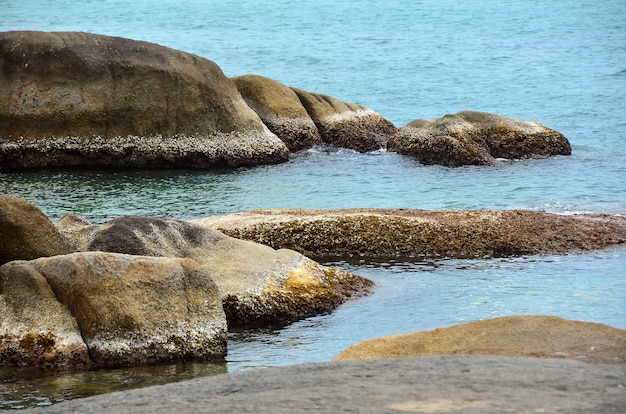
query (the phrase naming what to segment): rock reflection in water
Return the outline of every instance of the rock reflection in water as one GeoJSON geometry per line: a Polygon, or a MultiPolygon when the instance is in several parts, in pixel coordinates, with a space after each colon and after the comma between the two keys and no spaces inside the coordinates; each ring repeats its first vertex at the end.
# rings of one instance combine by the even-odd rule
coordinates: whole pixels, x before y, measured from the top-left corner
{"type": "Polygon", "coordinates": [[[183,363],[115,369],[82,371],[57,371],[34,368],[10,367],[0,367],[0,409],[14,409],[46,406],[63,401],[106,393],[174,382],[200,377],[221,374],[226,372],[226,364],[221,362],[203,363],[189,363],[183,363]]]}

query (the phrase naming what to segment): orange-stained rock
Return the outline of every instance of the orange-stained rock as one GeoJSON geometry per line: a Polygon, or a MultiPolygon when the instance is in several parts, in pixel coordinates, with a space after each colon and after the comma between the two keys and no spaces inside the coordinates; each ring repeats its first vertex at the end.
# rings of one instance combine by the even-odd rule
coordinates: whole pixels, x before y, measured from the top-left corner
{"type": "Polygon", "coordinates": [[[411,334],[390,336],[367,340],[352,346],[339,354],[334,360],[376,359],[383,358],[399,358],[432,355],[457,354],[473,354],[545,358],[565,358],[589,363],[618,364],[626,363],[626,330],[614,328],[603,324],[568,320],[552,316],[509,316],[473,322],[411,334]]]}

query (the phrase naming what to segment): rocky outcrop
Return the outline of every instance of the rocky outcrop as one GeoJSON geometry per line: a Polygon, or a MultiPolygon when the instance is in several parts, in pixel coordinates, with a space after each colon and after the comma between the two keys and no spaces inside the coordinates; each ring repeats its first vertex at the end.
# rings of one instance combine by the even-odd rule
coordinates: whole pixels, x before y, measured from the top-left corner
{"type": "Polygon", "coordinates": [[[474,165],[493,165],[498,158],[512,159],[535,158],[571,154],[571,146],[567,139],[560,133],[537,122],[514,119],[483,112],[465,111],[431,120],[416,120],[399,129],[397,133],[388,142],[388,150],[401,154],[415,156],[424,164],[439,164],[449,166],[474,165]]]}
{"type": "Polygon", "coordinates": [[[296,93],[289,87],[275,80],[256,75],[246,75],[232,78],[237,88],[247,103],[259,116],[265,125],[285,143],[291,151],[296,151],[322,144],[321,136],[315,124],[300,101],[296,93]]]}
{"type": "Polygon", "coordinates": [[[511,316],[473,322],[412,334],[390,336],[367,340],[348,348],[337,356],[335,360],[398,358],[432,355],[474,354],[524,357],[547,358],[564,358],[590,363],[613,364],[626,364],[626,330],[620,329],[597,323],[566,320],[552,316],[511,316]]]}
{"type": "Polygon", "coordinates": [[[191,259],[142,257],[99,252],[85,252],[26,261],[11,262],[0,267],[0,308],[3,316],[0,334],[0,363],[63,366],[85,364],[98,367],[131,365],[190,359],[222,358],[226,353],[226,322],[221,303],[221,295],[207,271],[191,259]]]}
{"type": "Polygon", "coordinates": [[[229,327],[246,327],[286,323],[306,317],[329,312],[345,301],[367,294],[373,282],[359,276],[337,269],[322,266],[300,254],[286,249],[276,250],[264,245],[229,237],[215,230],[187,222],[132,216],[126,216],[114,220],[95,229],[85,224],[73,227],[76,240],[82,240],[79,247],[83,250],[116,252],[137,255],[192,258],[198,261],[220,288],[229,327]],[[81,237],[75,230],[83,228],[86,234],[81,237]]]}
{"type": "Polygon", "coordinates": [[[72,249],[68,242],[60,233],[49,219],[36,207],[24,199],[7,195],[0,195],[0,265],[15,260],[29,260],[44,256],[49,256],[69,253],[72,249]]]}
{"type": "Polygon", "coordinates": [[[202,168],[264,164],[285,161],[290,153],[284,143],[268,130],[255,113],[248,107],[231,80],[226,77],[215,63],[201,57],[149,43],[86,33],[0,32],[0,65],[2,69],[0,80],[0,169],[7,171],[25,168],[91,166],[160,168],[171,167],[202,168]]]}
{"type": "Polygon", "coordinates": [[[374,111],[361,105],[344,102],[327,95],[312,93],[292,87],[309,115],[317,127],[324,142],[342,148],[346,148],[361,152],[370,152],[385,148],[388,140],[396,131],[395,126],[390,122],[374,111]]]}
{"type": "Polygon", "coordinates": [[[315,258],[357,256],[372,257],[465,258],[502,257],[535,254],[555,254],[596,249],[626,242],[626,218],[619,216],[583,214],[579,215],[561,215],[527,210],[479,211],[437,211],[402,209],[297,210],[274,209],[245,212],[193,220],[194,223],[221,231],[231,236],[265,244],[275,248],[289,248],[315,258]]]}

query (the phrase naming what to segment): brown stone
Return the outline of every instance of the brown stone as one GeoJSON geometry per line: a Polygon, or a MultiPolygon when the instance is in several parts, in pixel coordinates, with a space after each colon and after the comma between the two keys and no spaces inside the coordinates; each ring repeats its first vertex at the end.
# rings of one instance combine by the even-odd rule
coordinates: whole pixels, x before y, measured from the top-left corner
{"type": "Polygon", "coordinates": [[[388,336],[364,341],[345,350],[337,356],[335,360],[375,359],[384,358],[402,358],[432,355],[475,354],[488,355],[545,358],[565,358],[589,363],[612,364],[626,364],[626,330],[614,328],[603,324],[568,320],[552,316],[510,316],[487,320],[472,322],[434,330],[403,335],[388,336]]]}
{"type": "Polygon", "coordinates": [[[44,256],[50,256],[69,253],[72,249],[68,242],[55,227],[53,223],[36,207],[24,199],[7,195],[0,195],[0,265],[15,260],[29,260],[44,256]]]}
{"type": "Polygon", "coordinates": [[[0,365],[38,366],[43,367],[91,367],[87,347],[82,338],[77,322],[66,306],[59,302],[55,294],[44,277],[27,262],[15,261],[0,266],[0,365]]]}
{"type": "Polygon", "coordinates": [[[586,214],[576,215],[561,215],[527,210],[477,211],[438,211],[403,209],[294,210],[284,209],[252,211],[198,219],[192,222],[221,231],[231,236],[269,245],[274,248],[289,248],[313,257],[335,257],[358,256],[369,257],[468,258],[503,257],[536,254],[554,254],[597,249],[626,242],[626,218],[619,216],[586,214]]]}
{"type": "Polygon", "coordinates": [[[465,111],[431,120],[415,120],[400,129],[388,142],[388,150],[401,154],[415,156],[424,164],[439,164],[449,166],[472,165],[494,165],[498,159],[538,158],[558,155],[571,155],[571,146],[567,139],[559,132],[544,126],[538,122],[515,119],[484,112],[465,111]]]}
{"type": "Polygon", "coordinates": [[[320,135],[315,124],[300,101],[297,94],[289,87],[277,81],[257,75],[244,75],[232,79],[248,105],[257,113],[266,126],[284,142],[292,152],[323,144],[320,135]]]}
{"type": "Polygon", "coordinates": [[[201,57],[150,43],[115,37],[73,32],[0,32],[0,64],[2,71],[0,78],[0,168],[6,171],[24,168],[90,166],[161,168],[168,167],[201,168],[263,164],[285,161],[290,153],[285,145],[267,129],[256,114],[248,107],[231,80],[226,77],[215,63],[201,57]]]}
{"type": "MultiPolygon", "coordinates": [[[[89,350],[89,356],[94,366],[118,366],[155,363],[191,359],[209,359],[222,358],[226,353],[226,322],[221,303],[220,292],[208,273],[196,261],[189,259],[144,257],[100,252],[82,252],[19,263],[21,272],[45,278],[57,298],[76,319],[82,337],[89,350]]],[[[22,318],[18,321],[28,325],[30,320],[22,318]]],[[[15,266],[14,262],[4,266],[15,266]]]]}
{"type": "Polygon", "coordinates": [[[346,148],[361,152],[367,152],[379,150],[385,148],[388,140],[396,131],[395,125],[371,109],[361,105],[344,102],[327,95],[312,93],[296,88],[292,88],[298,96],[304,107],[315,123],[324,142],[342,148],[346,148]]]}
{"type": "Polygon", "coordinates": [[[210,275],[222,292],[223,304],[229,327],[256,326],[282,324],[318,314],[328,313],[346,300],[367,294],[373,283],[365,278],[337,269],[322,266],[296,252],[287,249],[275,250],[267,246],[226,236],[220,232],[196,224],[174,220],[158,219],[126,215],[101,226],[94,231],[85,225],[84,230],[90,234],[76,237],[82,241],[81,249],[114,252],[138,255],[191,258],[197,260],[210,275]]]}

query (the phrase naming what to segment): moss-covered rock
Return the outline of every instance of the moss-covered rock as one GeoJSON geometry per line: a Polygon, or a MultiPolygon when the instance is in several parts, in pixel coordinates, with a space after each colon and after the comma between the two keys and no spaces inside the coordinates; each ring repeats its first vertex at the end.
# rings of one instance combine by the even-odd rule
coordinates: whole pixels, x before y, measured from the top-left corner
{"type": "Polygon", "coordinates": [[[559,132],[544,126],[538,122],[519,120],[485,112],[465,111],[431,120],[415,120],[400,129],[388,142],[388,150],[406,155],[416,156],[423,164],[439,164],[449,166],[472,165],[493,165],[498,158],[509,159],[535,158],[571,154],[571,146],[567,139],[559,132]]]}

